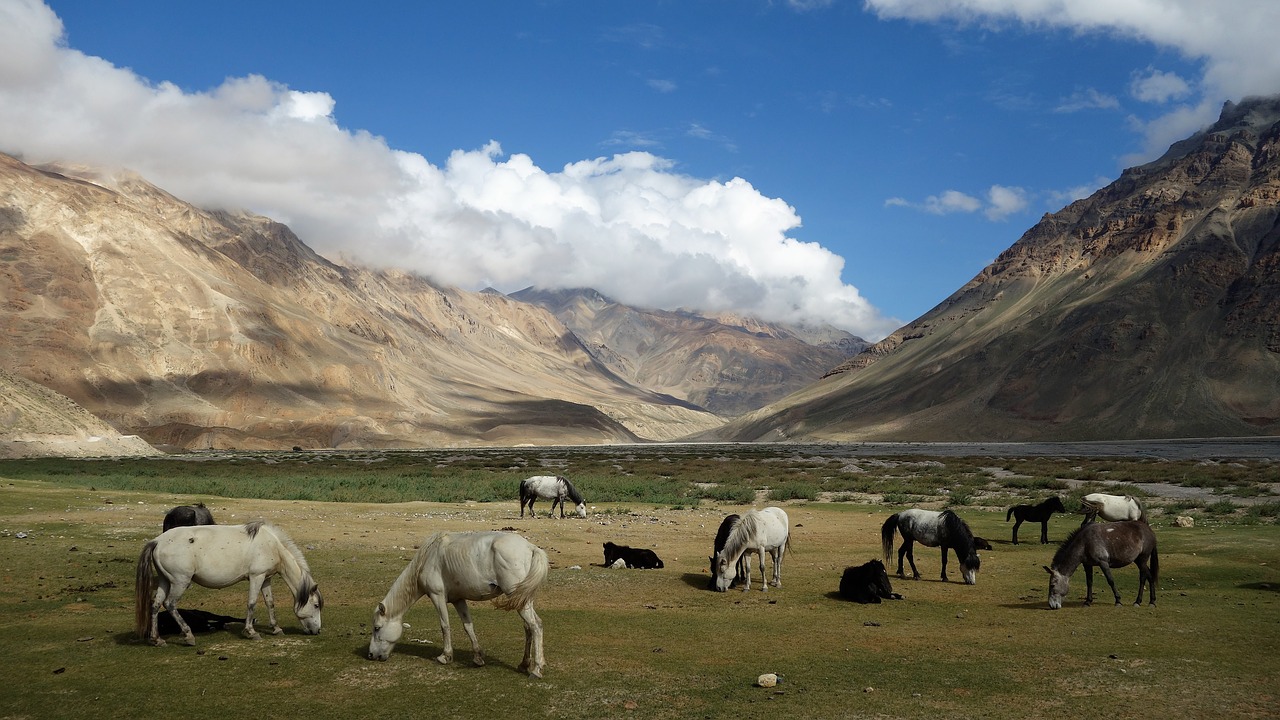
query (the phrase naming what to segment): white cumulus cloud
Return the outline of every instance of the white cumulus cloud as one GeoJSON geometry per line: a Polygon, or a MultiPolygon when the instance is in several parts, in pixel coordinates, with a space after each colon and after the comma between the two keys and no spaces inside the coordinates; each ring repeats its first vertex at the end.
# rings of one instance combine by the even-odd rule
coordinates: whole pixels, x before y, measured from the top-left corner
{"type": "MultiPolygon", "coordinates": [[[[455,150],[441,167],[418,154],[390,148],[381,137],[340,127],[335,118],[335,99],[326,93],[297,90],[259,76],[232,78],[205,92],[187,92],[170,83],[153,81],[67,46],[61,22],[47,6],[33,0],[5,0],[0,3],[0,149],[34,163],[61,160],[132,169],[177,196],[204,206],[249,209],[285,222],[321,253],[410,270],[463,288],[593,287],[624,302],[652,307],[740,311],[773,320],[830,323],[870,339],[879,339],[898,326],[840,279],[845,260],[818,244],[799,241],[789,235],[802,223],[796,210],[781,199],[766,197],[744,179],[706,180],[677,173],[670,161],[644,151],[583,160],[558,169],[543,169],[524,153],[506,154],[496,141],[480,149],[455,150]]],[[[689,133],[725,144],[730,141],[695,125],[689,133]]]]}

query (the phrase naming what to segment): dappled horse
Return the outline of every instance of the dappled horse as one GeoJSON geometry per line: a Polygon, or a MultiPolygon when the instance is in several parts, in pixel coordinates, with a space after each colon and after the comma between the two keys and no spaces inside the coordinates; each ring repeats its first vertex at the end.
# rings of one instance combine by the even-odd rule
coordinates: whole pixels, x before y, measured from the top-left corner
{"type": "Polygon", "coordinates": [[[183,526],[214,525],[216,523],[209,509],[201,502],[194,505],[187,505],[177,506],[168,511],[163,520],[162,531],[168,531],[174,527],[183,526]]]}
{"type": "Polygon", "coordinates": [[[177,610],[177,603],[192,583],[215,589],[225,588],[247,579],[249,588],[244,634],[253,640],[260,637],[253,625],[257,596],[261,593],[266,603],[273,635],[283,632],[276,621],[269,579],[279,573],[294,597],[294,611],[307,634],[319,634],[321,627],[322,597],[301,552],[280,528],[261,521],[235,526],[179,526],[146,543],[139,557],[136,570],[135,613],[137,634],[159,647],[166,643],[159,637],[157,623],[161,608],[167,609],[191,646],[196,643],[191,629],[177,610]]]}
{"type": "Polygon", "coordinates": [[[1136,497],[1129,495],[1114,495],[1102,493],[1091,493],[1083,497],[1081,501],[1081,510],[1085,517],[1081,524],[1082,526],[1100,518],[1105,521],[1117,521],[1136,520],[1147,521],[1145,505],[1136,497]]]}
{"type": "MultiPolygon", "coordinates": [[[[773,558],[773,585],[779,588],[781,584],[781,565],[784,554],[790,549],[789,536],[789,519],[784,511],[777,507],[767,507],[762,510],[750,510],[732,527],[725,541],[724,547],[713,556],[712,563],[716,591],[723,592],[729,589],[736,575],[738,563],[745,555],[753,553],[758,554],[762,583],[762,590],[767,592],[769,581],[765,573],[765,553],[773,558]]],[[[745,565],[744,591],[750,589],[751,570],[749,563],[745,565]]]]}
{"type": "Polygon", "coordinates": [[[604,558],[604,566],[610,567],[620,560],[624,563],[625,567],[633,569],[659,569],[664,568],[664,563],[653,550],[645,548],[633,548],[628,546],[615,544],[611,542],[605,542],[603,546],[604,558]]]}
{"type": "Polygon", "coordinates": [[[548,516],[553,514],[558,503],[560,505],[561,517],[565,517],[565,500],[567,499],[576,505],[575,512],[581,519],[587,516],[584,498],[567,478],[558,476],[534,476],[524,479],[520,485],[519,491],[522,518],[527,504],[531,516],[537,517],[533,506],[536,499],[550,499],[552,503],[548,516]]]}
{"type": "Polygon", "coordinates": [[[495,531],[468,532],[438,533],[427,539],[375,609],[368,657],[372,660],[386,660],[403,631],[405,612],[424,595],[428,596],[437,610],[443,638],[443,653],[436,658],[442,665],[453,661],[453,649],[447,605],[454,605],[472,645],[474,664],[484,665],[483,653],[477,641],[467,600],[492,600],[496,608],[517,611],[525,624],[525,651],[519,669],[540,678],[544,666],[542,622],[534,609],[534,597],[547,576],[549,563],[545,552],[518,534],[495,531]]]}
{"type": "Polygon", "coordinates": [[[881,535],[885,562],[891,559],[895,531],[901,534],[903,541],[898,553],[898,577],[905,577],[903,566],[904,555],[910,563],[914,580],[920,577],[913,558],[913,543],[918,542],[929,547],[942,547],[942,565],[941,580],[947,581],[948,549],[954,549],[961,565],[962,575],[965,584],[975,584],[980,562],[976,549],[973,535],[967,524],[951,510],[937,511],[910,509],[890,516],[882,526],[881,535]]]}
{"type": "Polygon", "coordinates": [[[1156,536],[1146,521],[1130,520],[1082,526],[1070,534],[1055,553],[1051,566],[1044,566],[1050,577],[1048,602],[1050,609],[1060,609],[1068,591],[1071,576],[1079,565],[1085,565],[1087,590],[1084,605],[1091,605],[1093,600],[1093,568],[1097,565],[1101,569],[1113,593],[1117,605],[1122,603],[1110,570],[1135,562],[1139,571],[1139,585],[1135,605],[1141,605],[1144,583],[1150,590],[1150,605],[1155,605],[1159,568],[1156,536]]]}
{"type": "MultiPolygon", "coordinates": [[[[724,548],[731,531],[741,518],[739,514],[730,514],[722,520],[713,543],[713,555],[709,557],[710,565],[710,578],[708,582],[708,589],[716,590],[716,558],[724,548]]],[[[740,556],[735,565],[735,575],[730,584],[730,588],[746,581],[747,572],[745,557],[740,556]]]]}
{"type": "Polygon", "coordinates": [[[844,570],[839,587],[839,594],[846,599],[863,604],[872,603],[879,604],[884,599],[902,599],[901,595],[893,591],[885,566],[880,560],[873,559],[860,566],[850,566],[844,570]]]}
{"type": "Polygon", "coordinates": [[[1018,544],[1018,531],[1021,524],[1026,521],[1041,523],[1041,544],[1048,544],[1048,521],[1054,512],[1066,512],[1065,507],[1059,497],[1053,496],[1035,505],[1021,504],[1009,508],[1006,514],[1006,523],[1012,517],[1015,521],[1012,533],[1012,541],[1014,545],[1018,544]]]}

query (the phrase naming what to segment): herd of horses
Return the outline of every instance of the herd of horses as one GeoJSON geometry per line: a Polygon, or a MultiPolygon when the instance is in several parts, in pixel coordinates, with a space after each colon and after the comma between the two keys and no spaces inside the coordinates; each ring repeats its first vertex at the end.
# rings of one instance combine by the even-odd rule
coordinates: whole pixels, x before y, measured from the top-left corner
{"type": "MultiPolygon", "coordinates": [[[[281,528],[261,520],[234,526],[218,525],[204,504],[175,507],[165,515],[162,533],[144,545],[136,567],[135,606],[137,636],[163,647],[162,632],[180,632],[189,646],[195,644],[193,625],[220,627],[236,618],[178,609],[177,604],[192,583],[217,590],[248,580],[249,587],[243,635],[256,640],[255,611],[259,595],[265,603],[272,634],[283,633],[276,619],[270,579],[278,575],[289,589],[296,616],[306,634],[319,634],[324,600],[301,551],[281,528]],[[161,622],[162,610],[172,622],[161,622]]],[[[453,661],[453,650],[448,608],[452,604],[471,643],[475,665],[485,664],[467,602],[490,600],[499,608],[516,612],[524,622],[526,643],[519,670],[540,678],[545,665],[542,622],[534,608],[534,598],[550,571],[546,552],[516,533],[504,531],[437,532],[423,543],[374,610],[368,659],[386,661],[403,632],[405,613],[425,595],[437,609],[443,640],[442,665],[453,661]]],[[[1093,493],[1082,498],[1083,523],[1066,537],[1045,569],[1050,575],[1048,606],[1060,609],[1072,575],[1083,564],[1087,583],[1085,606],[1093,602],[1093,568],[1100,568],[1120,605],[1111,569],[1136,564],[1139,571],[1138,605],[1145,585],[1154,606],[1158,576],[1156,537],[1147,523],[1145,506],[1134,497],[1093,493]]],[[[838,585],[841,597],[865,604],[903,597],[893,591],[886,566],[898,535],[897,576],[905,579],[904,558],[910,565],[913,579],[920,579],[913,552],[914,543],[942,550],[941,580],[947,581],[948,553],[955,552],[964,584],[976,584],[983,542],[953,510],[910,509],[893,514],[881,525],[882,558],[846,568],[838,585]]],[[[782,508],[771,506],[725,517],[713,542],[708,589],[722,593],[737,585],[750,590],[752,571],[748,556],[757,555],[762,591],[781,586],[781,564],[791,546],[789,517],[782,508]],[[772,577],[766,576],[766,555],[772,558],[772,577]]],[[[575,504],[578,517],[586,517],[585,499],[568,479],[558,476],[531,476],[520,483],[521,517],[536,499],[550,499],[564,517],[566,500],[575,504]]],[[[1024,522],[1041,522],[1041,544],[1048,544],[1048,517],[1066,509],[1059,497],[1036,504],[1010,507],[1005,520],[1015,519],[1012,542],[1018,544],[1018,527],[1024,522]]],[[[663,563],[652,550],[604,543],[605,567],[662,568],[663,563]]]]}

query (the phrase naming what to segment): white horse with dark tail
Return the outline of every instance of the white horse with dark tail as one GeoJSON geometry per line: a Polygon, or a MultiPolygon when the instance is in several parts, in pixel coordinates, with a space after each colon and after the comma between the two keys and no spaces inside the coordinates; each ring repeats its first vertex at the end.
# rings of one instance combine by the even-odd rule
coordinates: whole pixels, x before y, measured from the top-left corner
{"type": "Polygon", "coordinates": [[[368,656],[372,660],[386,660],[403,633],[403,616],[424,594],[430,598],[438,613],[443,639],[443,653],[436,658],[442,665],[453,661],[453,650],[447,605],[454,605],[472,645],[474,665],[481,666],[484,661],[467,604],[467,600],[492,600],[497,608],[517,611],[525,625],[525,651],[519,669],[540,678],[544,667],[542,622],[534,609],[534,598],[550,567],[546,553],[519,535],[506,532],[471,532],[438,533],[428,538],[393,584],[374,612],[373,627],[368,656]]]}
{"type": "Polygon", "coordinates": [[[256,601],[260,592],[265,601],[273,634],[283,633],[276,621],[270,578],[278,573],[289,588],[294,600],[294,611],[307,635],[320,633],[323,599],[300,550],[279,527],[260,521],[238,526],[212,525],[174,527],[146,544],[139,557],[136,570],[135,609],[137,634],[157,646],[165,645],[158,632],[158,618],[162,608],[167,610],[180,628],[188,645],[196,644],[192,630],[177,609],[177,603],[192,583],[219,590],[248,579],[249,587],[244,635],[252,639],[261,638],[254,626],[256,601]]]}
{"type": "Polygon", "coordinates": [[[587,517],[584,497],[568,479],[562,476],[535,476],[527,478],[521,482],[519,490],[522,518],[527,504],[531,516],[537,517],[532,504],[538,499],[550,499],[552,503],[548,516],[553,514],[558,503],[560,507],[561,517],[565,516],[566,499],[576,504],[575,513],[581,518],[587,517]]]}
{"type": "MultiPolygon", "coordinates": [[[[714,576],[714,589],[719,592],[727,591],[737,576],[738,563],[746,554],[758,553],[763,592],[767,591],[770,583],[765,573],[765,553],[773,558],[773,573],[772,584],[776,587],[781,587],[781,565],[785,552],[790,551],[789,532],[789,519],[785,511],[777,507],[767,507],[762,510],[752,510],[743,515],[730,531],[723,547],[711,559],[714,576]]],[[[749,563],[744,565],[745,571],[744,591],[749,590],[751,571],[749,563]]]]}

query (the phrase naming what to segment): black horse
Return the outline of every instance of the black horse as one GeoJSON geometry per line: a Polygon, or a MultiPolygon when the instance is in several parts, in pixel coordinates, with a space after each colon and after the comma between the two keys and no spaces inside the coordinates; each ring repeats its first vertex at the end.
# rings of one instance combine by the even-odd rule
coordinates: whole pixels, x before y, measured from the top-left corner
{"type": "Polygon", "coordinates": [[[1012,516],[1015,520],[1012,535],[1013,544],[1018,544],[1018,534],[1019,526],[1025,521],[1040,522],[1042,526],[1041,537],[1041,544],[1048,544],[1048,522],[1051,515],[1055,512],[1066,512],[1064,505],[1059,497],[1053,496],[1035,505],[1017,505],[1008,509],[1006,516],[1006,523],[1012,516]]]}
{"type": "Polygon", "coordinates": [[[634,548],[623,545],[617,545],[611,542],[603,543],[605,566],[612,566],[617,560],[622,560],[627,568],[638,569],[659,569],[664,568],[664,564],[654,551],[646,548],[634,548]]]}
{"type": "Polygon", "coordinates": [[[167,512],[163,521],[163,531],[167,531],[174,527],[185,526],[212,525],[216,523],[211,513],[202,502],[192,505],[177,506],[167,512]]]}
{"type": "MultiPolygon", "coordinates": [[[[718,529],[713,548],[713,553],[710,559],[710,578],[708,588],[712,590],[716,590],[716,557],[723,550],[732,531],[741,518],[739,514],[731,514],[724,519],[718,529]]],[[[746,582],[746,563],[745,552],[735,565],[735,578],[730,582],[730,587],[746,582]]]]}
{"type": "Polygon", "coordinates": [[[893,592],[885,565],[879,560],[874,559],[860,566],[850,566],[844,570],[839,587],[839,594],[846,599],[863,604],[870,603],[880,604],[883,599],[903,599],[900,594],[893,592]]]}

